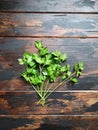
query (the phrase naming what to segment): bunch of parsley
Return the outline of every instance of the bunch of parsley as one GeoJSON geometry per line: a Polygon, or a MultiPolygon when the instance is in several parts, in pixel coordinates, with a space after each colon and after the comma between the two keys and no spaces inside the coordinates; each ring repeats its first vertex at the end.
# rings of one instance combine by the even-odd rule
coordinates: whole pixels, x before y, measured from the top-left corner
{"type": "Polygon", "coordinates": [[[84,68],[83,66],[83,62],[80,62],[74,65],[73,69],[72,70],[69,64],[67,64],[63,66],[62,64],[67,58],[66,54],[61,54],[60,51],[50,52],[49,53],[48,48],[43,46],[42,42],[38,41],[36,41],[35,44],[35,46],[38,50],[38,52],[33,54],[26,52],[24,53],[22,58],[18,59],[20,65],[25,65],[25,71],[21,73],[21,76],[28,82],[29,82],[38,95],[39,95],[40,99],[38,102],[39,103],[40,103],[43,107],[45,103],[47,98],[57,89],[65,83],[69,83],[67,82],[73,83],[77,83],[78,81],[78,77],[81,75],[84,68]],[[57,82],[59,82],[58,84],[54,84],[57,82]]]}

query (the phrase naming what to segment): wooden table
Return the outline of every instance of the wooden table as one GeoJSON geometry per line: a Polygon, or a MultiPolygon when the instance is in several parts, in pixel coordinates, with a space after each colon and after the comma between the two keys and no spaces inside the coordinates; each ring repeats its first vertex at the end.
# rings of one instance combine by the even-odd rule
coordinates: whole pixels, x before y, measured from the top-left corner
{"type": "Polygon", "coordinates": [[[0,0],[0,130],[98,130],[98,67],[98,0],[0,0]],[[26,51],[35,52],[34,41],[38,40],[41,41],[48,47],[50,51],[59,50],[63,53],[67,52],[68,58],[68,63],[72,65],[79,61],[84,61],[85,69],[83,74],[79,80],[79,83],[74,86],[64,86],[56,91],[53,95],[50,96],[45,106],[35,105],[36,101],[39,99],[28,83],[25,82],[19,75],[23,68],[18,64],[17,59],[21,57],[25,50],[26,51]]]}

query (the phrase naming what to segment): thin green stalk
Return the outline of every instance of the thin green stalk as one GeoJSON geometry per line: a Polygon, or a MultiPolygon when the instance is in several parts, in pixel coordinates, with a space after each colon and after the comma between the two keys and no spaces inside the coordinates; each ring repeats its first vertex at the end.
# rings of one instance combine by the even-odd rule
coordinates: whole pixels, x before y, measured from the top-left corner
{"type": "Polygon", "coordinates": [[[37,90],[40,91],[39,88],[38,84],[37,86],[37,90]]]}
{"type": "Polygon", "coordinates": [[[66,79],[64,80],[57,85],[45,98],[46,99],[57,89],[66,81],[67,83],[68,79],[66,79]]]}
{"type": "Polygon", "coordinates": [[[34,89],[42,99],[42,96],[38,90],[36,89],[34,85],[33,86],[30,80],[29,81],[30,83],[34,89]]]}
{"type": "Polygon", "coordinates": [[[72,74],[72,75],[58,84],[49,94],[45,97],[44,96],[45,100],[57,89],[66,81],[66,82],[70,81],[70,79],[75,73],[72,74]]]}
{"type": "Polygon", "coordinates": [[[40,75],[42,74],[42,69],[40,65],[39,64],[39,69],[40,73],[39,71],[40,75]]]}
{"type": "Polygon", "coordinates": [[[43,98],[43,83],[42,86],[40,88],[40,92],[43,98]]]}
{"type": "Polygon", "coordinates": [[[46,100],[53,92],[63,84],[63,82],[59,83],[49,94],[45,97],[44,96],[45,100],[46,100]]]}
{"type": "Polygon", "coordinates": [[[43,107],[45,104],[45,100],[46,99],[42,98],[36,103],[39,104],[40,103],[43,107]]]}
{"type": "Polygon", "coordinates": [[[46,96],[49,91],[53,86],[54,83],[51,83],[50,87],[47,89],[44,95],[44,98],[46,96]]]}
{"type": "MultiPolygon", "coordinates": [[[[42,75],[42,69],[40,65],[39,66],[39,74],[42,75]]],[[[40,86],[40,93],[42,97],[42,92],[43,86],[44,85],[40,86]]]]}
{"type": "Polygon", "coordinates": [[[41,69],[42,69],[42,72],[45,65],[44,63],[41,69]]]}
{"type": "Polygon", "coordinates": [[[44,89],[44,93],[43,97],[44,97],[47,90],[49,84],[49,80],[47,78],[46,83],[44,89]]]}
{"type": "Polygon", "coordinates": [[[34,89],[38,94],[42,99],[42,96],[38,90],[32,85],[32,86],[34,89]]]}

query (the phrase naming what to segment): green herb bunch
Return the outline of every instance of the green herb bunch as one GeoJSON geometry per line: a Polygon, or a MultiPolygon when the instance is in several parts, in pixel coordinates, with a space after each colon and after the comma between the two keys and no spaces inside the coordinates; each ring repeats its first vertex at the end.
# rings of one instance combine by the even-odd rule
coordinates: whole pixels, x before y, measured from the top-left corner
{"type": "Polygon", "coordinates": [[[42,42],[38,41],[36,41],[35,44],[35,46],[38,50],[38,52],[33,54],[26,52],[24,53],[22,58],[18,59],[20,65],[25,65],[25,71],[21,73],[21,76],[28,82],[29,82],[38,95],[39,95],[40,99],[38,102],[39,103],[40,103],[43,107],[45,103],[47,98],[56,90],[61,86],[67,83],[77,83],[78,81],[79,76],[81,75],[84,68],[83,66],[83,62],[80,62],[74,65],[75,66],[71,69],[70,65],[69,64],[63,65],[61,64],[66,61],[67,57],[66,54],[61,54],[60,51],[50,52],[49,53],[48,48],[43,46],[42,42]]]}

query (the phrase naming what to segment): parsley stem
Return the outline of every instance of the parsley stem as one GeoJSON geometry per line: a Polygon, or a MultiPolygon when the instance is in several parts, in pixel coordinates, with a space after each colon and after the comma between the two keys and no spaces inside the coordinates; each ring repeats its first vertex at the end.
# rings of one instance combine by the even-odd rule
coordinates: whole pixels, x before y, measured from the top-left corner
{"type": "MultiPolygon", "coordinates": [[[[45,94],[46,97],[43,97],[46,99],[57,89],[65,82],[71,81],[70,80],[70,78],[75,75],[75,72],[71,74],[72,75],[61,82],[48,94],[47,95],[45,94]]],[[[48,91],[47,90],[47,92],[48,92],[48,91]]]]}
{"type": "Polygon", "coordinates": [[[40,91],[38,91],[34,85],[33,86],[30,80],[29,81],[31,85],[41,98],[42,98],[42,94],[41,96],[40,91]]]}
{"type": "Polygon", "coordinates": [[[58,88],[64,83],[62,82],[58,84],[50,93],[46,95],[45,99],[46,99],[58,88]]]}
{"type": "Polygon", "coordinates": [[[43,97],[45,97],[45,94],[47,90],[49,84],[49,80],[47,78],[46,83],[44,89],[44,93],[43,97]]]}
{"type": "Polygon", "coordinates": [[[45,103],[45,98],[41,98],[37,103],[38,105],[40,103],[43,107],[45,103]]]}
{"type": "Polygon", "coordinates": [[[32,85],[32,86],[34,89],[38,94],[42,99],[42,96],[38,90],[32,85]]]}
{"type": "Polygon", "coordinates": [[[66,82],[70,79],[68,78],[64,80],[57,85],[50,93],[46,95],[45,99],[46,99],[57,89],[66,81],[66,82]]]}
{"type": "Polygon", "coordinates": [[[39,64],[39,69],[40,73],[39,71],[40,75],[42,74],[42,69],[40,65],[39,64]]]}
{"type": "Polygon", "coordinates": [[[54,83],[51,83],[50,87],[47,89],[44,95],[44,98],[52,87],[53,87],[54,83]]]}
{"type": "Polygon", "coordinates": [[[40,93],[42,96],[43,98],[43,83],[42,86],[40,88],[40,93]]]}

